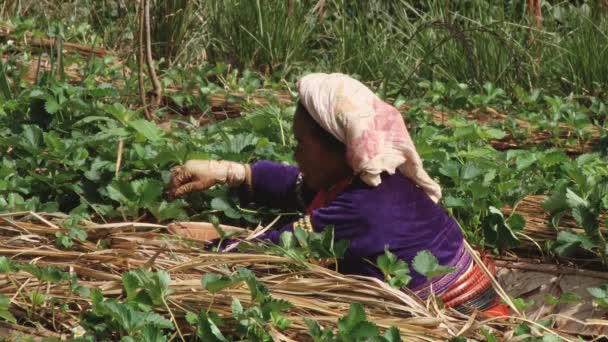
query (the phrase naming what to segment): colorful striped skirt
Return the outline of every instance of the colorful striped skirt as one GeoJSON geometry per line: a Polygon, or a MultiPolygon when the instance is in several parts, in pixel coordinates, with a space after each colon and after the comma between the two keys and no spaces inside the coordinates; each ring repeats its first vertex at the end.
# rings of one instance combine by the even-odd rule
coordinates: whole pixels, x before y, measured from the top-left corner
{"type": "MultiPolygon", "coordinates": [[[[432,291],[443,303],[444,307],[448,308],[452,308],[464,314],[469,314],[476,310],[480,311],[483,315],[493,317],[504,316],[508,315],[508,307],[500,303],[500,299],[493,286],[489,278],[479,265],[476,263],[463,246],[462,250],[456,255],[455,262],[449,263],[456,267],[457,271],[445,275],[422,285],[412,290],[419,296],[424,299],[428,297],[432,291]]],[[[496,275],[496,268],[491,259],[484,252],[477,252],[485,266],[493,277],[496,275]]]]}

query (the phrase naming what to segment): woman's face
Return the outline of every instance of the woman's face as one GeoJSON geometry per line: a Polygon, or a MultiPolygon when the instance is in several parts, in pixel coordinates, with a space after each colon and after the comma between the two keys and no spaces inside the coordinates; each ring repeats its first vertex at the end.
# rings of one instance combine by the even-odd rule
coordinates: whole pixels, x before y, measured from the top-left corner
{"type": "Polygon", "coordinates": [[[344,149],[337,146],[330,146],[319,138],[319,134],[315,134],[315,130],[320,129],[314,122],[312,118],[299,107],[294,116],[293,130],[297,144],[294,155],[294,158],[298,164],[304,176],[305,183],[310,190],[317,191],[328,188],[345,178],[353,174],[346,161],[345,153],[344,149]]]}

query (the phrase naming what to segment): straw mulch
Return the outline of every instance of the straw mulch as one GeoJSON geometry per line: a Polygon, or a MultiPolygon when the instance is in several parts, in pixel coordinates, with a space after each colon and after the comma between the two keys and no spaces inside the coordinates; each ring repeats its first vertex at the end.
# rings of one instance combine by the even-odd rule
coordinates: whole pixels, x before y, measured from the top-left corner
{"type": "MultiPolygon", "coordinates": [[[[555,241],[558,233],[565,230],[570,230],[577,233],[584,233],[584,229],[577,224],[575,220],[571,215],[567,214],[561,217],[557,227],[550,226],[550,214],[542,207],[542,203],[547,197],[543,195],[528,195],[518,202],[514,208],[505,206],[502,210],[505,215],[509,215],[514,212],[523,216],[526,221],[526,224],[521,237],[522,247],[529,249],[536,249],[548,242],[555,241]]],[[[599,227],[604,230],[608,229],[604,224],[608,218],[608,214],[605,213],[599,217],[599,227]]]]}
{"type": "MultiPolygon", "coordinates": [[[[232,297],[237,297],[246,307],[250,302],[250,294],[245,285],[238,285],[213,296],[200,286],[201,274],[209,273],[230,274],[237,267],[246,267],[253,271],[275,298],[287,300],[295,306],[286,315],[293,323],[286,331],[272,331],[277,340],[307,340],[305,318],[314,319],[324,326],[334,327],[338,319],[346,314],[351,303],[358,302],[364,305],[369,319],[383,328],[397,326],[405,340],[441,341],[456,336],[479,338],[479,329],[482,325],[500,337],[510,337],[514,327],[526,319],[522,316],[513,316],[506,320],[494,319],[483,321],[438,308],[432,300],[425,303],[406,291],[399,291],[376,279],[343,275],[322,267],[313,265],[301,265],[289,258],[262,254],[226,253],[212,253],[204,250],[195,242],[181,240],[166,234],[166,225],[138,223],[95,224],[89,221],[84,224],[89,236],[88,241],[76,244],[71,250],[61,250],[54,245],[55,233],[63,229],[60,223],[65,216],[60,214],[39,214],[26,212],[0,215],[0,254],[16,261],[31,263],[41,266],[57,266],[76,275],[81,285],[102,290],[105,297],[122,298],[121,274],[131,269],[142,268],[168,271],[172,280],[170,286],[175,292],[168,297],[169,307],[186,335],[193,333],[184,321],[185,313],[209,309],[223,316],[230,316],[232,297]]],[[[4,329],[16,334],[35,336],[69,336],[69,330],[79,324],[79,315],[89,307],[90,299],[69,293],[67,284],[42,284],[29,273],[20,272],[0,275],[0,292],[11,299],[11,311],[22,325],[0,324],[0,334],[4,329]],[[36,289],[42,289],[45,295],[55,298],[56,305],[68,304],[68,311],[53,310],[48,301],[29,320],[26,314],[31,307],[27,294],[36,289]]],[[[537,327],[537,332],[548,332],[547,328],[537,327]]],[[[561,334],[567,340],[573,340],[567,335],[561,334]]]]}

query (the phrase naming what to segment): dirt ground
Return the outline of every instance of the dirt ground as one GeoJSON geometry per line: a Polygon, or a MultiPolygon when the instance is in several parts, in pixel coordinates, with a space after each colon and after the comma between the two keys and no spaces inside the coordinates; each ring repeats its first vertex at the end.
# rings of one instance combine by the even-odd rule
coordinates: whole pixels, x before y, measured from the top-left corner
{"type": "Polygon", "coordinates": [[[594,319],[606,319],[608,315],[608,309],[593,306],[591,297],[586,289],[592,287],[598,287],[608,282],[608,280],[579,274],[558,274],[553,272],[533,271],[502,267],[498,269],[497,276],[499,282],[507,293],[512,297],[525,299],[527,301],[535,301],[525,311],[526,316],[532,320],[541,319],[553,314],[556,319],[556,328],[563,331],[578,335],[596,336],[601,335],[608,336],[608,326],[594,322],[593,326],[583,324],[594,319]],[[565,304],[550,305],[545,302],[544,298],[547,294],[558,298],[563,292],[573,292],[582,298],[582,302],[565,304]]]}

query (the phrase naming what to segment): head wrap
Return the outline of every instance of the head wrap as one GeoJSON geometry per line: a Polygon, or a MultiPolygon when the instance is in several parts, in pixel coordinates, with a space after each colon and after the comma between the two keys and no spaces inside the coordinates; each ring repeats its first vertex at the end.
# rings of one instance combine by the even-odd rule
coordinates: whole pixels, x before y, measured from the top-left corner
{"type": "Polygon", "coordinates": [[[376,186],[381,183],[381,173],[385,171],[393,175],[396,169],[416,183],[435,203],[441,198],[441,190],[438,184],[432,180],[423,168],[422,162],[411,139],[402,116],[397,109],[383,101],[362,83],[346,75],[337,73],[330,74],[314,73],[302,77],[296,84],[299,100],[318,124],[346,146],[348,164],[367,185],[376,186]]]}

